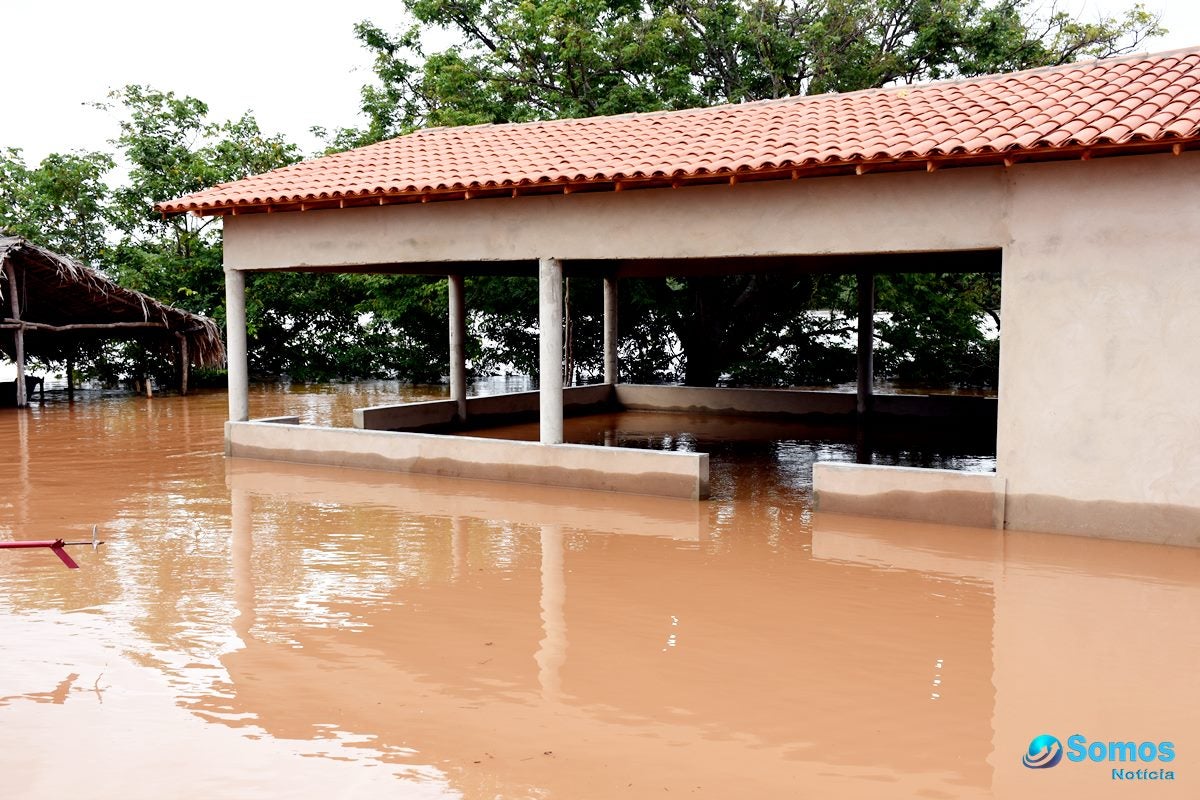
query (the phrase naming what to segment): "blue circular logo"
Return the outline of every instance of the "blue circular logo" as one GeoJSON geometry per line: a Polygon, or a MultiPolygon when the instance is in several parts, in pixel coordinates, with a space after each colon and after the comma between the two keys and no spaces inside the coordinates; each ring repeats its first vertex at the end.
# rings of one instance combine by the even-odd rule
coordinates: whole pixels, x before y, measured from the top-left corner
{"type": "Polygon", "coordinates": [[[1033,769],[1042,769],[1054,767],[1061,761],[1063,752],[1061,743],[1054,735],[1044,734],[1034,737],[1029,745],[1026,753],[1022,758],[1022,763],[1027,767],[1033,769]]]}

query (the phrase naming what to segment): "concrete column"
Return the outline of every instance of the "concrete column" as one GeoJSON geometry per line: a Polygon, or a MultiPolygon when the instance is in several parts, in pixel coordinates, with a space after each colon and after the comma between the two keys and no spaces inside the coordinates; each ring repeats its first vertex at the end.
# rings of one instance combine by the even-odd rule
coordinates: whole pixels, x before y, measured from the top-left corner
{"type": "Polygon", "coordinates": [[[605,277],[603,290],[604,336],[604,383],[609,384],[615,384],[619,381],[618,364],[618,294],[617,279],[615,275],[605,277]]]}
{"type": "Polygon", "coordinates": [[[248,396],[248,367],[245,289],[245,272],[237,269],[225,269],[226,298],[228,391],[229,421],[245,421],[249,419],[248,396]]]}
{"type": "MultiPolygon", "coordinates": [[[[25,377],[24,336],[23,329],[18,327],[13,330],[14,348],[14,355],[16,367],[15,400],[17,407],[24,407],[28,405],[25,377]]],[[[5,260],[4,267],[9,287],[10,318],[15,322],[19,322],[21,318],[19,299],[19,291],[17,285],[15,269],[10,261],[5,260]]]]}
{"type": "Polygon", "coordinates": [[[563,275],[562,262],[555,258],[541,258],[539,262],[539,326],[540,358],[539,362],[540,410],[539,424],[541,444],[559,444],[563,442],[563,384],[562,365],[563,343],[563,275]]]}
{"type": "Polygon", "coordinates": [[[457,415],[460,422],[465,421],[467,416],[466,368],[465,361],[466,333],[464,283],[462,274],[448,275],[449,335],[450,365],[450,399],[457,401],[457,415]]]}
{"type": "Polygon", "coordinates": [[[873,323],[875,307],[874,273],[859,273],[857,277],[858,283],[858,348],[857,393],[857,412],[860,416],[865,415],[870,411],[873,388],[873,362],[874,330],[873,323]]]}

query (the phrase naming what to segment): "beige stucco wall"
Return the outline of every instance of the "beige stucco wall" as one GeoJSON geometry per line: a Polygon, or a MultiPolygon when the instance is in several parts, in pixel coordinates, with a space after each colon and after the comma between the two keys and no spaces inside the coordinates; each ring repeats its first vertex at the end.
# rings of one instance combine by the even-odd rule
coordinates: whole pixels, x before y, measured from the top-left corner
{"type": "Polygon", "coordinates": [[[253,214],[225,218],[225,265],[230,268],[255,269],[410,262],[535,260],[545,255],[565,259],[660,258],[976,249],[994,247],[1005,241],[1002,213],[1006,176],[1001,168],[816,179],[669,189],[457,201],[273,214],[253,214]]]}
{"type": "Polygon", "coordinates": [[[1200,284],[1200,153],[1020,167],[1010,170],[1008,216],[1010,239],[1004,251],[998,469],[1008,480],[1007,527],[1200,544],[1200,284]]]}

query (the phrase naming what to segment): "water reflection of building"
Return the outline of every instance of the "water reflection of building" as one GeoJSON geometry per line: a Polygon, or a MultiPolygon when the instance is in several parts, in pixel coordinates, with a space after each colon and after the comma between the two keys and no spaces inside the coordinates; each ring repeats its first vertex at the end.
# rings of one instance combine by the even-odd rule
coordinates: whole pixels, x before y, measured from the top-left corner
{"type": "Polygon", "coordinates": [[[1200,583],[1200,553],[1192,549],[1174,548],[1167,557],[1158,546],[1100,541],[1081,548],[1081,540],[1023,534],[999,535],[819,514],[814,523],[814,557],[920,574],[949,581],[972,581],[987,587],[994,604],[991,616],[991,679],[995,688],[990,763],[994,797],[1125,797],[1137,789],[1114,782],[1105,764],[1064,764],[1052,770],[1028,770],[1019,761],[1032,737],[1049,732],[1062,739],[1079,732],[1091,740],[1194,741],[1200,733],[1200,713],[1190,669],[1180,667],[1200,656],[1200,583]]]}
{"type": "MultiPolygon", "coordinates": [[[[246,647],[225,656],[238,709],[254,713],[273,736],[301,736],[315,718],[373,737],[383,759],[422,759],[442,769],[468,797],[535,793],[577,797],[610,796],[630,782],[660,780],[710,796],[775,796],[801,788],[837,797],[912,796],[933,790],[958,797],[1063,796],[1083,785],[1100,797],[1112,781],[1082,769],[1037,776],[1017,763],[1030,737],[1047,730],[1186,739],[1200,732],[1186,671],[1153,656],[1153,642],[1174,636],[1173,652],[1198,652],[1200,633],[1178,624],[1200,612],[1200,590],[1190,584],[1199,554],[1184,550],[1165,574],[1158,548],[1117,543],[1091,549],[1084,564],[1073,540],[935,528],[829,516],[814,519],[809,555],[804,537],[780,544],[762,535],[777,507],[750,503],[727,507],[725,519],[678,516],[669,502],[659,515],[664,537],[636,524],[648,536],[606,535],[604,510],[579,509],[566,521],[556,504],[507,497],[509,488],[431,480],[411,493],[385,477],[372,486],[291,468],[275,473],[233,472],[238,632],[246,647]],[[434,572],[395,576],[390,587],[365,600],[343,595],[312,618],[286,623],[286,643],[256,609],[291,602],[289,584],[261,562],[263,534],[280,546],[278,527],[305,503],[337,504],[339,497],[387,511],[402,528],[404,516],[447,513],[443,534],[424,540],[434,572]],[[1104,626],[1078,623],[1079,614],[1105,613],[1131,647],[1115,647],[1104,626]],[[509,550],[483,551],[499,525],[508,526],[509,550]],[[352,608],[353,627],[326,624],[352,608]],[[489,502],[507,504],[496,514],[486,513],[489,502]]],[[[291,529],[288,549],[317,545],[318,530],[291,529]]],[[[638,512],[650,521],[655,500],[638,512]]]]}
{"type": "MultiPolygon", "coordinates": [[[[947,581],[933,594],[928,576],[811,559],[796,542],[764,558],[765,538],[708,539],[709,520],[676,512],[696,505],[645,499],[643,537],[604,533],[622,521],[578,508],[570,521],[537,522],[537,516],[561,514],[556,505],[506,498],[509,489],[450,482],[440,496],[433,480],[408,496],[393,482],[364,487],[357,476],[321,480],[293,469],[277,473],[234,471],[236,587],[242,616],[235,626],[246,647],[222,658],[233,683],[237,709],[258,714],[258,723],[277,736],[300,736],[311,719],[324,718],[350,731],[377,736],[381,749],[411,747],[445,771],[470,796],[483,795],[486,786],[507,797],[543,789],[562,796],[611,796],[632,781],[662,780],[676,787],[699,786],[704,796],[777,796],[798,786],[869,798],[882,784],[906,793],[934,785],[961,797],[984,796],[991,779],[991,596],[984,584],[947,581]],[[257,608],[287,602],[291,578],[276,580],[262,561],[258,535],[280,546],[274,527],[296,518],[295,505],[336,502],[339,496],[402,516],[458,506],[467,514],[449,519],[429,561],[441,565],[437,573],[398,578],[390,592],[361,603],[343,597],[316,618],[287,625],[287,643],[257,608]],[[477,559],[479,544],[507,517],[518,519],[518,543],[503,569],[477,559]],[[931,698],[936,659],[944,658],[948,677],[941,699],[931,698]],[[325,624],[348,606],[355,606],[354,630],[325,624]],[[505,507],[496,514],[478,513],[490,496],[505,507]]],[[[747,532],[766,523],[773,510],[746,505],[745,519],[721,521],[747,532]]],[[[317,532],[293,529],[290,549],[312,548],[317,532]]]]}

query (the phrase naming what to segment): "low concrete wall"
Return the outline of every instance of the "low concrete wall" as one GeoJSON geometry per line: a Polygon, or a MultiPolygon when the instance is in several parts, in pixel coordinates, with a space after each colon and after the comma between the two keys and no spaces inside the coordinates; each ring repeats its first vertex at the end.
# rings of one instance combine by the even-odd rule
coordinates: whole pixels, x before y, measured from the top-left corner
{"type": "Polygon", "coordinates": [[[417,430],[447,426],[455,422],[457,411],[457,402],[453,400],[437,400],[359,408],[353,411],[354,428],[366,430],[417,430]]]}
{"type": "MultiPolygon", "coordinates": [[[[623,409],[736,415],[743,416],[851,416],[856,411],[856,393],[850,392],[779,389],[725,388],[620,384],[615,387],[615,401],[623,409]]],[[[873,396],[873,409],[877,415],[995,421],[997,412],[996,398],[951,395],[889,394],[873,396]]]]}
{"type": "MultiPolygon", "coordinates": [[[[568,416],[611,409],[712,414],[716,415],[784,417],[807,416],[847,417],[855,414],[856,396],[850,392],[774,389],[720,388],[625,384],[602,384],[564,388],[564,413],[568,416]]],[[[366,430],[434,431],[452,429],[471,429],[538,419],[539,392],[533,391],[468,398],[466,425],[458,424],[455,401],[445,400],[419,402],[361,408],[354,411],[354,426],[366,430]]],[[[875,396],[874,409],[877,415],[995,422],[997,409],[995,398],[969,396],[904,394],[875,396]]]]}
{"type": "Polygon", "coordinates": [[[616,402],[624,409],[675,412],[691,412],[736,415],[783,415],[816,414],[839,415],[855,412],[855,395],[847,393],[776,389],[756,389],[620,384],[615,387],[616,402]]]}
{"type": "Polygon", "coordinates": [[[439,475],[443,476],[582,488],[704,500],[708,495],[709,460],[706,454],[595,447],[582,445],[544,445],[536,443],[420,433],[377,431],[257,422],[227,422],[225,434],[227,454],[235,457],[439,475]]]}
{"type": "Polygon", "coordinates": [[[813,470],[813,486],[817,511],[906,519],[972,527],[1000,529],[1004,527],[1005,479],[992,473],[969,473],[946,470],[825,462],[817,462],[813,470]]]}
{"type": "MultiPolygon", "coordinates": [[[[354,427],[366,430],[398,430],[411,431],[434,430],[455,427],[475,428],[537,418],[539,411],[539,392],[532,391],[467,398],[467,424],[457,426],[457,404],[453,399],[368,407],[354,410],[354,427]]],[[[564,414],[569,414],[603,409],[613,404],[614,392],[610,384],[564,388],[564,414]]]]}

